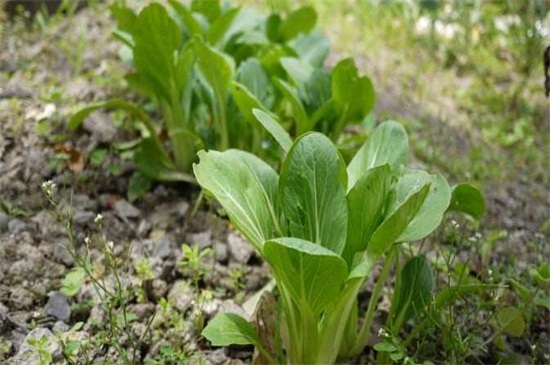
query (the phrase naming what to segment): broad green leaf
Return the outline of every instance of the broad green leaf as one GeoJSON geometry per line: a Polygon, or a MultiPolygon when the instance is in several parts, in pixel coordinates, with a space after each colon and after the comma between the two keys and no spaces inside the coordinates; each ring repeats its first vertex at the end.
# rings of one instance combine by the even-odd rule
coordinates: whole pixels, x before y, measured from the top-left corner
{"type": "Polygon", "coordinates": [[[405,201],[395,209],[392,209],[393,213],[388,216],[376,230],[369,241],[367,248],[367,255],[370,256],[371,260],[375,260],[387,251],[396,241],[420,209],[426,198],[430,189],[429,185],[425,185],[410,195],[406,201],[405,201]]]}
{"type": "Polygon", "coordinates": [[[208,43],[217,48],[222,49],[230,36],[232,35],[229,31],[231,26],[234,20],[241,10],[240,8],[234,8],[224,13],[213,22],[210,27],[206,36],[208,43]]]}
{"type": "Polygon", "coordinates": [[[282,66],[294,83],[295,85],[300,86],[307,84],[311,78],[315,70],[313,66],[299,59],[292,57],[283,57],[280,61],[282,66]]]}
{"type": "Polygon", "coordinates": [[[238,107],[240,112],[251,125],[254,126],[258,123],[255,117],[252,113],[252,109],[258,109],[268,111],[260,101],[250,92],[246,86],[235,81],[231,82],[231,93],[234,100],[238,107]]]}
{"type": "Polygon", "coordinates": [[[389,121],[383,123],[376,128],[372,136],[363,145],[359,150],[347,167],[349,180],[348,190],[351,189],[359,178],[365,174],[367,170],[380,165],[388,164],[395,175],[408,161],[408,155],[409,151],[407,134],[401,124],[393,121],[389,121]]]}
{"type": "Polygon", "coordinates": [[[529,269],[529,273],[530,277],[539,285],[542,286],[550,284],[550,264],[543,264],[538,267],[529,269]]]}
{"type": "Polygon", "coordinates": [[[266,241],[264,248],[264,255],[271,266],[278,281],[278,284],[284,286],[298,306],[306,303],[315,315],[320,315],[337,297],[340,292],[347,277],[347,266],[343,259],[331,250],[327,249],[312,242],[295,238],[285,237],[266,241]]]}
{"type": "Polygon", "coordinates": [[[372,111],[375,105],[375,90],[369,78],[365,76],[361,77],[359,76],[357,68],[353,59],[349,58],[339,62],[334,68],[332,72],[332,95],[337,111],[341,114],[346,116],[347,121],[352,121],[359,122],[372,111]]]}
{"type": "Polygon", "coordinates": [[[192,11],[200,13],[205,16],[208,22],[212,23],[220,16],[222,12],[221,6],[219,0],[192,0],[191,7],[192,11]]]}
{"type": "Polygon", "coordinates": [[[252,113],[263,126],[275,139],[279,144],[285,153],[289,151],[292,145],[292,140],[288,133],[284,129],[279,122],[274,119],[267,113],[262,110],[258,109],[254,109],[252,113]]]}
{"type": "Polygon", "coordinates": [[[222,313],[215,316],[207,325],[202,332],[202,335],[211,342],[213,346],[246,345],[262,346],[260,339],[253,326],[253,325],[237,314],[231,313],[222,313]]]}
{"type": "Polygon", "coordinates": [[[282,167],[280,179],[279,194],[281,202],[292,236],[314,242],[334,251],[340,255],[343,251],[346,239],[348,220],[347,206],[344,187],[346,183],[345,165],[341,157],[330,140],[325,136],[319,133],[310,133],[298,138],[288,153],[282,167]]]}
{"type": "Polygon", "coordinates": [[[143,82],[150,84],[156,91],[158,95],[170,101],[171,84],[174,82],[175,75],[175,52],[181,47],[183,40],[181,31],[174,19],[169,16],[165,8],[161,5],[157,3],[152,3],[142,10],[137,19],[133,28],[133,35],[135,43],[134,52],[134,60],[136,68],[143,82]]]}
{"type": "Polygon", "coordinates": [[[302,33],[306,34],[310,32],[316,24],[317,20],[317,15],[313,7],[308,6],[304,6],[293,12],[284,20],[280,27],[280,31],[284,40],[289,40],[293,38],[302,33]]]}
{"type": "Polygon", "coordinates": [[[497,313],[496,318],[498,326],[502,329],[503,332],[513,337],[521,337],[525,331],[526,325],[523,315],[521,311],[514,307],[505,307],[500,309],[497,313]]]}
{"type": "Polygon", "coordinates": [[[476,188],[469,184],[463,183],[453,187],[451,202],[448,208],[449,211],[456,211],[468,214],[469,215],[476,219],[480,219],[485,213],[485,202],[482,193],[476,188]]]}
{"type": "Polygon", "coordinates": [[[111,14],[115,17],[118,27],[120,31],[131,34],[133,29],[134,24],[137,18],[136,14],[128,7],[114,4],[109,7],[111,14]]]}
{"type": "Polygon", "coordinates": [[[281,79],[275,77],[274,83],[281,92],[286,100],[289,102],[293,110],[297,130],[296,133],[298,136],[310,130],[310,122],[304,107],[298,96],[298,93],[296,89],[281,79]]]}
{"type": "Polygon", "coordinates": [[[308,34],[300,34],[289,42],[289,46],[297,52],[299,58],[307,62],[315,67],[324,67],[324,62],[330,51],[330,43],[327,37],[321,31],[314,31],[308,34]]]}
{"type": "Polygon", "coordinates": [[[433,273],[430,267],[424,258],[418,256],[410,259],[403,268],[400,274],[399,284],[392,302],[392,314],[393,312],[392,324],[394,333],[397,333],[407,321],[415,315],[419,315],[432,300],[432,295],[435,284],[433,273]]]}
{"type": "Polygon", "coordinates": [[[236,72],[235,79],[246,87],[254,97],[260,101],[260,103],[268,109],[272,108],[275,101],[274,88],[266,71],[259,61],[258,59],[251,57],[241,63],[236,72]]]}
{"type": "Polygon", "coordinates": [[[391,172],[388,165],[383,165],[372,169],[362,176],[351,190],[347,193],[347,200],[349,212],[348,233],[347,241],[343,256],[351,267],[352,259],[357,252],[365,250],[370,239],[375,230],[383,221],[389,191],[391,184],[391,172]]]}
{"type": "Polygon", "coordinates": [[[420,210],[405,230],[397,240],[399,242],[414,241],[419,240],[425,237],[435,230],[440,224],[446,211],[449,206],[451,198],[451,190],[445,178],[439,174],[434,175],[430,175],[422,171],[408,171],[399,181],[396,188],[399,190],[406,190],[410,191],[412,185],[419,186],[430,182],[430,191],[425,201],[420,210]]]}
{"type": "Polygon", "coordinates": [[[174,163],[158,143],[153,138],[143,138],[134,156],[134,160],[139,170],[148,178],[159,181],[179,181],[194,182],[194,178],[188,173],[178,170],[174,163]]]}
{"type": "Polygon", "coordinates": [[[258,34],[253,30],[260,25],[264,18],[262,14],[250,8],[235,8],[226,12],[221,16],[212,24],[207,36],[209,43],[222,50],[226,48],[232,39],[238,37],[240,42],[246,41],[250,42],[254,34],[258,34]],[[245,38],[251,36],[247,39],[245,38]]]}
{"type": "Polygon", "coordinates": [[[195,38],[196,39],[195,46],[199,68],[202,74],[215,94],[221,96],[227,95],[226,94],[233,76],[234,65],[232,59],[208,46],[203,42],[195,38]]]}
{"type": "Polygon", "coordinates": [[[198,154],[200,162],[194,165],[194,170],[197,181],[201,187],[216,198],[227,212],[233,223],[258,251],[262,252],[264,242],[273,237],[278,228],[278,216],[276,211],[277,203],[277,191],[278,177],[276,172],[267,164],[252,154],[236,150],[228,150],[224,152],[210,151],[200,151],[198,154]]]}
{"type": "Polygon", "coordinates": [[[196,35],[202,35],[203,29],[201,25],[194,17],[191,11],[186,7],[178,0],[168,0],[169,3],[175,11],[180,20],[185,26],[185,27],[189,33],[189,36],[192,37],[196,35]]]}

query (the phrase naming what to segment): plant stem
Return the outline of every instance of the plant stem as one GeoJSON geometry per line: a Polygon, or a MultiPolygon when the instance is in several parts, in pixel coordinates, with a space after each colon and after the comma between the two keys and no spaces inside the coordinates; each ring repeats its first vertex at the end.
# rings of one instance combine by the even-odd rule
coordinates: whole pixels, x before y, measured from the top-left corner
{"type": "Polygon", "coordinates": [[[377,281],[374,289],[369,301],[369,303],[363,324],[357,338],[355,345],[350,353],[354,356],[358,355],[363,349],[367,341],[370,331],[379,299],[382,293],[383,285],[389,275],[395,253],[395,249],[391,249],[387,257],[377,281]]]}

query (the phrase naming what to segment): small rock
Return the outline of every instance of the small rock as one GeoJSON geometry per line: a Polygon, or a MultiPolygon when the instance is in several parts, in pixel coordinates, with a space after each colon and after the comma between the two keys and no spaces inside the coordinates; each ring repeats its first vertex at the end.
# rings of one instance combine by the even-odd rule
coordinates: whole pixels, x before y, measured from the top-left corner
{"type": "Polygon", "coordinates": [[[211,362],[212,362],[213,365],[221,365],[225,363],[228,359],[223,348],[215,350],[207,355],[207,360],[211,362]]]}
{"type": "Polygon", "coordinates": [[[213,246],[216,260],[221,263],[226,263],[228,259],[228,248],[227,244],[218,241],[216,242],[215,242],[213,246]]]}
{"type": "Polygon", "coordinates": [[[50,315],[60,320],[65,321],[70,318],[71,310],[68,298],[60,292],[54,291],[49,294],[49,298],[45,307],[45,311],[46,315],[50,315]]]}
{"type": "Polygon", "coordinates": [[[83,225],[87,224],[91,224],[94,220],[96,216],[96,214],[92,212],[84,211],[78,211],[73,215],[72,219],[73,223],[83,225]]]}
{"type": "Polygon", "coordinates": [[[10,221],[9,216],[2,212],[0,212],[0,234],[7,232],[9,228],[8,226],[9,222],[10,221]]]}
{"type": "Polygon", "coordinates": [[[91,309],[90,314],[86,323],[83,328],[84,331],[89,332],[93,328],[104,328],[104,324],[107,320],[107,316],[105,312],[101,306],[101,304],[97,304],[91,309]]]}
{"type": "Polygon", "coordinates": [[[217,313],[233,313],[238,315],[244,318],[247,318],[248,316],[242,307],[229,298],[228,300],[224,300],[220,305],[217,313]]]}
{"type": "Polygon", "coordinates": [[[61,238],[59,244],[54,247],[53,252],[53,257],[55,261],[60,263],[68,267],[72,267],[75,261],[73,255],[69,252],[68,248],[70,244],[69,240],[65,238],[61,238]]]}
{"type": "Polygon", "coordinates": [[[142,238],[146,236],[150,231],[152,227],[152,225],[147,221],[148,220],[142,219],[139,224],[136,232],[137,236],[142,238]]]}
{"type": "Polygon", "coordinates": [[[230,232],[228,236],[227,240],[232,257],[238,262],[243,264],[247,263],[250,258],[254,252],[252,246],[239,235],[235,232],[230,232]]]}
{"type": "Polygon", "coordinates": [[[164,280],[158,279],[153,279],[151,283],[150,294],[152,295],[153,299],[157,301],[165,295],[168,289],[168,285],[164,280]]]}
{"type": "Polygon", "coordinates": [[[87,118],[85,120],[83,124],[83,128],[88,132],[95,138],[100,142],[104,143],[108,143],[112,141],[116,136],[117,130],[112,120],[104,113],[100,111],[100,112],[93,113],[87,118]]]}
{"type": "Polygon", "coordinates": [[[17,354],[13,359],[13,363],[20,365],[33,365],[42,363],[40,354],[37,349],[37,346],[32,344],[33,340],[38,340],[45,341],[45,346],[44,350],[51,355],[54,362],[58,361],[62,359],[62,350],[59,341],[49,329],[45,328],[34,328],[26,337],[17,354]]]}
{"type": "Polygon", "coordinates": [[[164,259],[170,256],[170,253],[173,245],[172,241],[169,236],[165,235],[156,242],[154,248],[153,252],[153,256],[162,259],[164,259]]]}
{"type": "Polygon", "coordinates": [[[70,330],[70,326],[66,323],[62,321],[56,321],[52,329],[53,332],[56,333],[64,333],[69,331],[70,330]]]}
{"type": "Polygon", "coordinates": [[[187,243],[191,246],[198,244],[199,248],[202,249],[207,248],[205,247],[210,247],[212,243],[212,232],[209,228],[207,231],[196,233],[190,233],[186,235],[186,239],[187,243]]]}
{"type": "Polygon", "coordinates": [[[19,219],[16,218],[11,220],[8,223],[8,229],[10,233],[16,234],[25,231],[27,227],[25,222],[19,219]]]}
{"type": "Polygon", "coordinates": [[[136,207],[125,200],[121,199],[121,200],[117,201],[114,208],[117,215],[118,215],[122,218],[135,218],[139,217],[140,213],[140,210],[136,208],[136,207]]]}
{"type": "Polygon", "coordinates": [[[28,290],[22,287],[16,287],[11,290],[9,302],[13,303],[13,309],[30,309],[34,302],[34,295],[28,290]]]}
{"type": "Polygon", "coordinates": [[[128,306],[127,311],[134,313],[137,317],[139,322],[140,321],[148,320],[150,316],[154,313],[155,309],[155,305],[151,303],[139,303],[137,304],[133,304],[128,306]]]}
{"type": "Polygon", "coordinates": [[[167,296],[168,301],[178,310],[181,312],[185,312],[192,304],[194,300],[195,295],[194,291],[186,281],[180,280],[174,283],[167,296]]]}
{"type": "Polygon", "coordinates": [[[217,314],[222,303],[221,299],[215,298],[214,299],[204,304],[202,309],[204,313],[208,315],[209,317],[213,317],[216,313],[217,314]]]}
{"type": "Polygon", "coordinates": [[[95,211],[97,208],[97,203],[96,201],[91,199],[88,195],[84,194],[75,194],[72,198],[71,203],[72,201],[72,205],[76,210],[87,211],[95,211]]]}

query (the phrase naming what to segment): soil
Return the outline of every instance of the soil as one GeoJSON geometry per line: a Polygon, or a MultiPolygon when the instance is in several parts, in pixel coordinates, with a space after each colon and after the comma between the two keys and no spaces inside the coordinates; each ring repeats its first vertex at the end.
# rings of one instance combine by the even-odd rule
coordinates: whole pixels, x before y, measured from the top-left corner
{"type": "MultiPolygon", "coordinates": [[[[197,187],[184,184],[156,184],[141,198],[130,204],[127,195],[128,181],[135,168],[131,161],[116,153],[111,143],[129,139],[128,132],[119,127],[116,113],[97,112],[78,132],[67,132],[67,118],[81,105],[119,95],[128,98],[122,77],[126,67],[118,55],[119,47],[110,34],[114,26],[106,8],[100,5],[98,9],[83,9],[71,18],[57,20],[44,28],[31,30],[21,23],[3,27],[0,56],[0,201],[3,209],[0,213],[0,351],[2,363],[32,364],[26,360],[33,351],[24,338],[51,336],[53,332],[67,332],[74,323],[84,322],[78,334],[87,339],[99,330],[93,324],[101,307],[98,303],[81,310],[76,309],[92,296],[91,282],[86,282],[78,294],[69,298],[59,292],[63,279],[76,263],[66,249],[70,243],[64,225],[53,216],[41,186],[46,181],[52,181],[57,187],[58,205],[70,213],[77,249],[84,250],[86,237],[98,235],[94,219],[101,214],[104,228],[100,233],[114,243],[114,251],[119,254],[130,252],[129,282],[140,281],[134,266],[144,258],[149,258],[153,273],[146,303],[133,302],[133,310],[144,325],[161,298],[168,297],[177,302],[176,308],[183,317],[197,297],[182,283],[192,276],[177,269],[182,257],[181,243],[197,244],[212,251],[203,264],[209,268],[199,286],[217,293],[206,312],[206,320],[221,310],[243,313],[241,297],[247,298],[269,281],[269,269],[217,211],[214,203],[203,203],[195,213],[194,206],[199,194],[197,187]],[[90,157],[99,149],[110,151],[105,159],[95,166],[90,157]],[[241,283],[236,286],[229,273],[242,271],[241,283]]],[[[507,233],[494,247],[491,257],[493,263],[513,263],[524,271],[541,256],[550,257],[548,232],[550,205],[550,189],[544,183],[520,178],[524,172],[520,166],[501,181],[488,181],[484,187],[488,211],[480,229],[483,234],[505,229],[507,233]],[[535,241],[540,250],[532,250],[535,241]]],[[[424,119],[427,123],[422,132],[429,144],[445,145],[451,155],[467,155],[472,147],[470,136],[436,115],[427,115],[413,102],[407,102],[391,82],[377,88],[380,113],[408,120],[424,119]]],[[[211,349],[192,330],[186,348],[204,355],[208,364],[237,364],[251,361],[251,351],[247,348],[211,349]]],[[[535,339],[548,352],[550,314],[546,311],[535,339]]],[[[159,344],[169,339],[163,337],[142,350],[140,359],[150,359],[159,354],[159,344]]],[[[109,358],[112,354],[101,349],[93,353],[96,359],[109,358]]],[[[101,247],[90,247],[90,257],[102,258],[101,247]]]]}

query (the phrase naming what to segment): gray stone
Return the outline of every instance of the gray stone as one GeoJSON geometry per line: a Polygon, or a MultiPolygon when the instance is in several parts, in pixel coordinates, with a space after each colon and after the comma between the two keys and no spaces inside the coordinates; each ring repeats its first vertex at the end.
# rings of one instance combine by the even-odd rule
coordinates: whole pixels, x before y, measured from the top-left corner
{"type": "Polygon", "coordinates": [[[150,288],[153,299],[157,300],[157,301],[165,295],[168,289],[168,285],[164,280],[160,279],[153,279],[151,283],[151,288],[150,288]]]}
{"type": "Polygon", "coordinates": [[[174,283],[167,296],[168,301],[178,310],[181,312],[184,312],[193,304],[195,297],[194,289],[190,286],[188,282],[181,280],[174,283]]]}
{"type": "Polygon", "coordinates": [[[25,222],[19,219],[16,218],[11,220],[8,223],[8,231],[11,233],[16,234],[22,232],[26,230],[27,226],[25,222]]]}
{"type": "Polygon", "coordinates": [[[221,263],[226,263],[228,259],[229,254],[228,251],[228,245],[222,242],[216,241],[213,246],[214,251],[216,260],[221,263]]]}
{"type": "Polygon", "coordinates": [[[212,232],[209,228],[208,230],[202,232],[196,233],[190,233],[186,235],[186,239],[187,243],[191,246],[198,244],[199,248],[202,249],[207,248],[205,247],[210,247],[212,243],[212,232]]]}
{"type": "Polygon", "coordinates": [[[56,321],[52,329],[53,332],[56,333],[64,333],[69,331],[71,327],[66,323],[62,321],[56,321]]]}
{"type": "Polygon", "coordinates": [[[34,297],[33,293],[26,289],[22,287],[16,287],[11,290],[10,297],[10,301],[13,305],[13,308],[18,309],[30,309],[34,302],[34,297]]]}
{"type": "Polygon", "coordinates": [[[69,252],[68,248],[71,242],[66,238],[61,238],[57,243],[53,249],[53,257],[55,261],[60,263],[68,267],[72,267],[75,261],[73,255],[69,252]]]}
{"type": "Polygon", "coordinates": [[[165,235],[159,239],[155,244],[153,252],[153,256],[162,259],[164,259],[170,256],[170,253],[173,246],[173,243],[169,236],[165,235]]]}
{"type": "Polygon", "coordinates": [[[34,328],[26,337],[17,354],[13,359],[13,363],[20,365],[31,365],[40,364],[40,355],[37,350],[36,346],[32,344],[32,340],[46,340],[45,350],[51,355],[54,362],[58,361],[62,359],[62,349],[58,339],[55,336],[48,328],[34,328]]]}
{"type": "Polygon", "coordinates": [[[252,246],[238,234],[233,231],[229,233],[227,240],[232,257],[238,262],[243,264],[247,263],[250,258],[254,252],[252,246]]]}
{"type": "Polygon", "coordinates": [[[88,195],[84,194],[75,194],[72,198],[71,202],[73,207],[78,210],[87,211],[95,211],[97,208],[97,203],[96,201],[91,199],[88,195]]]}
{"type": "Polygon", "coordinates": [[[117,130],[112,120],[103,112],[99,111],[100,112],[93,113],[87,118],[85,120],[83,124],[83,128],[88,132],[92,134],[92,136],[100,142],[107,143],[111,142],[114,138],[116,136],[117,130]]]}
{"type": "Polygon", "coordinates": [[[220,305],[218,309],[218,313],[233,313],[238,315],[244,318],[247,318],[248,316],[242,307],[229,298],[228,300],[224,300],[220,305]]]}
{"type": "Polygon", "coordinates": [[[0,234],[4,233],[8,231],[8,225],[10,220],[8,214],[7,216],[4,212],[0,212],[0,234]]]}
{"type": "Polygon", "coordinates": [[[122,218],[135,218],[139,217],[141,213],[139,209],[138,209],[133,205],[123,199],[120,200],[115,203],[115,210],[116,214],[122,218]]]}
{"type": "Polygon", "coordinates": [[[221,348],[209,353],[207,356],[207,360],[211,362],[214,365],[221,365],[225,363],[228,359],[223,348],[221,348]]]}
{"type": "Polygon", "coordinates": [[[73,223],[78,224],[84,225],[85,224],[91,224],[94,220],[96,216],[96,214],[92,212],[84,211],[78,211],[73,215],[72,219],[73,223]]]}
{"type": "Polygon", "coordinates": [[[152,226],[147,220],[143,219],[142,219],[139,224],[136,232],[137,236],[142,238],[146,236],[151,230],[152,226]]]}
{"type": "Polygon", "coordinates": [[[49,298],[45,307],[45,311],[46,315],[52,316],[59,320],[65,321],[70,318],[71,310],[68,298],[60,292],[54,291],[49,294],[49,298]]]}
{"type": "Polygon", "coordinates": [[[128,306],[127,311],[134,313],[137,317],[139,322],[140,321],[149,320],[149,317],[152,316],[155,310],[155,305],[151,303],[136,303],[138,304],[133,304],[128,306]]]}

